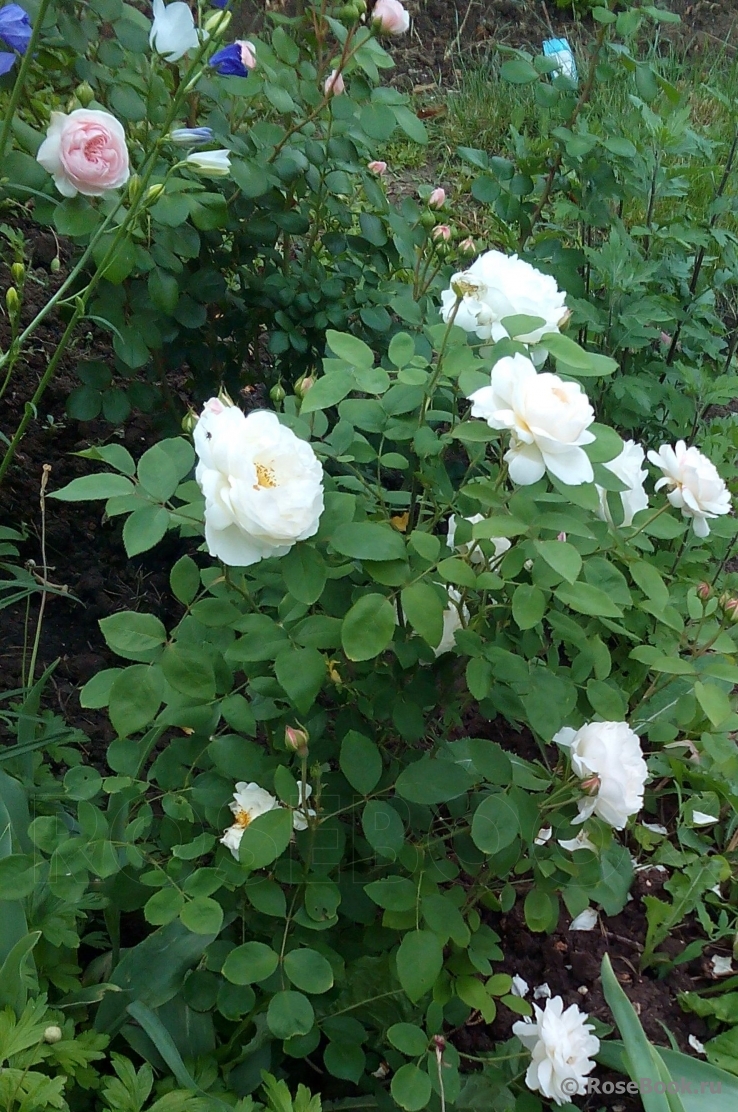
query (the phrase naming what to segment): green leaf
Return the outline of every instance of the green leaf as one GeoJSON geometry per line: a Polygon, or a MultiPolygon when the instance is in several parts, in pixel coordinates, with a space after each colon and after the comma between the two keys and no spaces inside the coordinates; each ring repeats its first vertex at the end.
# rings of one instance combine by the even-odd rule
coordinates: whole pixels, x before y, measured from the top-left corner
{"type": "Polygon", "coordinates": [[[387,1031],[387,1036],[391,1045],[409,1057],[419,1057],[425,1053],[428,1047],[429,1039],[425,1032],[415,1024],[402,1022],[391,1025],[387,1031]]]}
{"type": "Polygon", "coordinates": [[[589,616],[612,617],[622,617],[622,611],[611,599],[605,591],[586,583],[577,582],[570,584],[563,584],[557,588],[554,593],[560,602],[574,610],[589,616]]]}
{"type": "Polygon", "coordinates": [[[314,1022],[314,1011],[310,1002],[301,992],[287,991],[279,991],[270,1000],[267,1012],[267,1025],[274,1036],[280,1039],[285,1039],[298,1035],[305,1035],[311,1030],[314,1022]]]}
{"type": "Polygon", "coordinates": [[[325,957],[315,950],[307,948],[299,948],[291,951],[284,956],[284,969],[291,982],[299,989],[312,994],[321,994],[328,991],[333,986],[334,980],[333,969],[325,957]]]}
{"type": "Polygon", "coordinates": [[[25,1007],[28,993],[29,981],[26,969],[27,963],[31,961],[30,955],[42,935],[40,931],[33,931],[19,939],[6,956],[0,968],[0,1008],[11,1007],[19,1017],[25,1007]]]}
{"type": "Polygon", "coordinates": [[[401,604],[405,616],[414,630],[430,645],[434,647],[440,643],[443,633],[443,619],[445,604],[438,591],[429,583],[418,582],[401,591],[401,604]]]}
{"type": "MultiPolygon", "coordinates": [[[[688,1055],[657,1046],[656,1051],[672,1078],[677,1081],[685,1112],[724,1112],[729,1108],[738,1107],[738,1078],[712,1064],[688,1055]]],[[[624,1073],[628,1074],[625,1044],[609,1038],[601,1043],[597,1059],[601,1064],[624,1073]]]]}
{"type": "Polygon", "coordinates": [[[582,559],[577,549],[572,545],[563,541],[553,540],[539,541],[534,541],[537,552],[555,572],[570,583],[574,583],[580,573],[582,565],[582,559]]]}
{"type": "Polygon", "coordinates": [[[172,887],[167,887],[155,892],[148,900],[144,906],[144,916],[147,922],[159,926],[169,923],[178,916],[184,904],[184,897],[180,891],[172,887]]]}
{"type": "Polygon", "coordinates": [[[702,709],[710,720],[713,726],[718,727],[733,713],[728,696],[725,691],[709,683],[704,684],[700,681],[696,681],[694,687],[694,693],[702,709]]]}
{"type": "Polygon", "coordinates": [[[539,80],[539,74],[530,62],[521,58],[516,58],[504,62],[500,68],[500,75],[504,80],[514,84],[528,84],[533,82],[539,80]]]}
{"type": "Polygon", "coordinates": [[[319,377],[307,393],[301,403],[300,414],[306,414],[332,407],[346,397],[354,387],[354,381],[352,375],[344,370],[336,370],[319,377]]]}
{"type": "Polygon", "coordinates": [[[155,499],[162,502],[170,498],[178,486],[180,477],[170,456],[162,446],[157,444],[147,450],[142,456],[138,463],[137,474],[142,488],[155,499]]]}
{"type": "Polygon", "coordinates": [[[512,782],[512,766],[510,758],[498,744],[486,739],[470,738],[467,743],[470,757],[478,773],[490,783],[505,786],[512,782]]]}
{"type": "Polygon", "coordinates": [[[307,714],[314,702],[327,676],[326,660],[315,648],[286,648],[278,654],[275,661],[275,676],[300,714],[307,714]]]}
{"type": "Polygon", "coordinates": [[[293,598],[307,605],[311,605],[319,599],[326,583],[327,571],[323,556],[313,547],[303,542],[294,546],[280,562],[280,569],[284,577],[286,586],[293,598]]]}
{"type": "Polygon", "coordinates": [[[215,698],[216,690],[215,676],[212,664],[202,650],[184,643],[175,642],[165,648],[161,661],[161,666],[165,679],[177,691],[201,702],[210,702],[215,698]]]}
{"type": "Polygon", "coordinates": [[[292,833],[292,816],[290,810],[280,807],[259,816],[253,820],[243,832],[239,848],[239,861],[247,868],[253,870],[262,868],[270,864],[280,856],[288,847],[292,833]]]}
{"type": "Polygon", "coordinates": [[[407,911],[415,908],[417,903],[417,887],[408,877],[394,876],[389,876],[384,879],[378,880],[365,885],[364,890],[371,900],[380,907],[392,911],[407,911]]]}
{"type": "Polygon", "coordinates": [[[337,357],[358,368],[374,366],[374,356],[370,347],[352,334],[342,333],[329,329],[326,333],[326,339],[329,348],[337,357]]]}
{"type": "Polygon", "coordinates": [[[264,943],[251,941],[237,947],[229,952],[222,967],[222,975],[233,984],[244,985],[255,983],[265,980],[274,972],[279,963],[279,958],[277,953],[264,943]]]}
{"type": "Polygon", "coordinates": [[[166,630],[162,622],[153,615],[140,613],[133,611],[122,611],[100,620],[99,625],[107,646],[119,656],[125,659],[148,662],[160,654],[160,650],[167,638],[166,630]]]}
{"type": "Polygon", "coordinates": [[[54,212],[54,225],[60,235],[76,237],[89,235],[97,227],[101,219],[99,211],[91,205],[89,201],[81,195],[71,198],[65,198],[56,208],[54,212]]]}
{"type": "Polygon", "coordinates": [[[67,502],[98,500],[132,494],[135,488],[132,482],[122,475],[106,473],[101,473],[81,477],[73,480],[61,490],[49,493],[46,497],[67,502]]]}
{"type": "Polygon", "coordinates": [[[423,757],[402,770],[395,784],[397,794],[411,802],[421,804],[438,804],[447,802],[462,795],[474,785],[474,779],[461,765],[451,761],[423,757]]]}
{"type": "Polygon", "coordinates": [[[151,722],[158,712],[162,699],[162,673],[148,664],[136,664],[124,669],[116,676],[110,691],[108,709],[111,723],[120,737],[127,737],[141,730],[151,722]]]}
{"type": "Polygon", "coordinates": [[[127,518],[123,528],[123,540],[126,554],[131,557],[149,550],[159,543],[166,534],[170,520],[170,512],[166,508],[156,505],[144,505],[137,509],[127,518]]]}
{"type": "Polygon", "coordinates": [[[329,1073],[334,1077],[351,1081],[355,1084],[359,1082],[364,1072],[366,1060],[364,1052],[359,1045],[353,1045],[337,1042],[329,1042],[325,1049],[323,1057],[324,1064],[329,1073]]]}
{"type": "Polygon", "coordinates": [[[392,604],[382,595],[371,593],[362,596],[350,609],[344,618],[341,629],[341,640],[343,649],[349,660],[360,661],[372,659],[384,651],[392,640],[396,625],[396,616],[392,604]]]}
{"type": "Polygon", "coordinates": [[[505,793],[494,793],[485,797],[475,811],[472,822],[471,833],[472,839],[477,847],[486,854],[496,854],[513,842],[520,832],[518,811],[512,800],[505,793]]]}
{"type": "Polygon", "coordinates": [[[170,587],[175,598],[185,606],[189,606],[194,600],[200,588],[200,573],[196,563],[190,556],[184,555],[173,566],[170,573],[170,587]]]}
{"type": "Polygon", "coordinates": [[[393,365],[399,369],[407,365],[415,354],[415,342],[412,336],[403,332],[393,336],[388,349],[388,356],[393,365]]]}
{"type": "Polygon", "coordinates": [[[355,559],[377,561],[403,560],[405,556],[405,544],[401,534],[388,525],[371,522],[359,522],[339,525],[330,538],[331,546],[341,554],[355,559]]]}
{"type": "Polygon", "coordinates": [[[520,584],[515,589],[512,600],[512,612],[514,620],[521,630],[531,629],[541,621],[546,610],[546,597],[540,589],[532,585],[526,584],[520,584]]]}
{"type": "Polygon", "coordinates": [[[425,930],[415,930],[404,935],[397,954],[397,971],[400,982],[406,994],[413,1003],[421,999],[433,986],[443,966],[443,948],[437,936],[432,932],[425,930]]]}
{"type": "Polygon", "coordinates": [[[382,757],[375,743],[360,733],[350,730],[344,737],[341,744],[339,763],[341,770],[351,786],[363,795],[368,795],[378,783],[382,773],[382,757]]]}
{"type": "Polygon", "coordinates": [[[366,803],[362,816],[362,829],[367,840],[374,850],[381,856],[391,861],[396,860],[404,845],[405,839],[405,830],[403,822],[398,813],[388,802],[380,800],[371,800],[366,803]]]}
{"type": "Polygon", "coordinates": [[[526,924],[532,932],[540,932],[554,930],[558,921],[559,913],[559,907],[558,900],[555,895],[542,888],[534,887],[527,894],[524,904],[524,912],[526,924]]]}
{"type": "Polygon", "coordinates": [[[392,1099],[406,1112],[417,1112],[426,1107],[430,1100],[432,1092],[431,1082],[428,1074],[413,1063],[406,1063],[398,1069],[392,1078],[391,1087],[392,1099]]]}

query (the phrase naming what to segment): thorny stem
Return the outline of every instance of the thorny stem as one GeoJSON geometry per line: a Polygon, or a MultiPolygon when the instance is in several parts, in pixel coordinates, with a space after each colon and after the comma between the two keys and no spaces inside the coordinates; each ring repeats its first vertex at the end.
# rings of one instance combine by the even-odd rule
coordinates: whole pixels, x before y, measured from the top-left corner
{"type": "MultiPolygon", "coordinates": [[[[570,131],[579,115],[591,96],[594,85],[599,56],[603,47],[607,33],[608,24],[601,24],[590,61],[588,75],[579,98],[567,122],[566,126],[570,131]]],[[[523,250],[549,200],[556,176],[560,169],[563,158],[564,148],[560,146],[547,175],[542,194],[531,216],[528,232],[522,232],[519,241],[519,249],[523,250]]]]}

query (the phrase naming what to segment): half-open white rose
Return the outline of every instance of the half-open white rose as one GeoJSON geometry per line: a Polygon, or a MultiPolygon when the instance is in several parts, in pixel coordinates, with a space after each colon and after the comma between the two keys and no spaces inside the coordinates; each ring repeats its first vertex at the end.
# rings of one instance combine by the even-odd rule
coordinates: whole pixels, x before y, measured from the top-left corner
{"type": "Polygon", "coordinates": [[[470,396],[472,416],[483,418],[492,428],[512,430],[511,446],[504,458],[508,463],[511,480],[522,485],[534,484],[548,471],[566,485],[578,485],[593,481],[593,467],[583,447],[596,439],[587,427],[594,421],[594,411],[578,383],[563,381],[559,376],[549,373],[538,374],[532,362],[520,354],[501,358],[493,367],[489,386],[481,387],[470,396]]]}
{"type": "Polygon", "coordinates": [[[594,1057],[599,1051],[599,1039],[591,1033],[595,1028],[586,1022],[589,1017],[573,1004],[564,1011],[562,998],[557,996],[547,1000],[543,1009],[534,1003],[534,1020],[528,1019],[514,1023],[512,1030],[532,1055],[525,1079],[528,1087],[559,1105],[570,1105],[573,1095],[584,1095],[587,1091],[586,1077],[595,1067],[594,1057]]]}
{"type": "Polygon", "coordinates": [[[199,459],[195,477],[205,497],[205,536],[210,554],[231,566],[249,566],[264,558],[285,555],[296,542],[312,537],[317,531],[323,507],[323,469],[311,446],[278,421],[276,414],[259,410],[246,416],[236,407],[211,399],[206,405],[193,433],[199,459]]]}
{"type": "Polygon", "coordinates": [[[629,817],[641,810],[648,771],[642,752],[639,738],[626,722],[592,722],[576,731],[568,727],[562,729],[552,738],[555,743],[570,750],[572,767],[576,775],[585,782],[589,794],[578,801],[579,814],[574,823],[582,823],[594,813],[616,829],[623,830],[629,817]]]}
{"type": "Polygon", "coordinates": [[[694,446],[687,447],[685,441],[679,440],[673,449],[670,445],[662,445],[658,452],[652,451],[648,452],[648,459],[662,470],[663,476],[655,485],[656,490],[667,486],[667,497],[672,506],[681,510],[683,516],[692,519],[695,536],[706,537],[710,531],[708,521],[731,511],[731,495],[713,463],[694,446]]]}

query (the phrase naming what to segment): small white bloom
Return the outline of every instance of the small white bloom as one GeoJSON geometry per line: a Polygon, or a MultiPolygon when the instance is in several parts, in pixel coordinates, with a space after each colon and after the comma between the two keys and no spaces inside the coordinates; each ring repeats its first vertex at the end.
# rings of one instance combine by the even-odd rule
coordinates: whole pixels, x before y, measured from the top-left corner
{"type": "Polygon", "coordinates": [[[224,177],[229,175],[231,167],[230,160],[230,151],[226,149],[218,149],[209,151],[199,151],[189,154],[185,160],[186,164],[196,172],[209,177],[224,177]]]}
{"type": "Polygon", "coordinates": [[[578,383],[563,381],[559,376],[549,373],[538,374],[532,362],[520,354],[500,359],[493,367],[489,386],[481,387],[470,396],[472,416],[484,419],[492,429],[511,429],[511,446],[504,458],[508,463],[511,480],[522,485],[534,484],[548,471],[563,483],[574,486],[593,481],[593,467],[583,447],[596,439],[587,427],[594,421],[594,411],[578,383]]]}
{"type": "Polygon", "coordinates": [[[461,599],[461,593],[453,587],[448,587],[449,604],[443,612],[443,631],[441,640],[434,650],[436,658],[445,653],[452,650],[455,646],[455,634],[457,630],[461,629],[469,618],[469,611],[465,604],[460,607],[461,599]]]}
{"type": "Polygon", "coordinates": [[[706,1053],[704,1045],[695,1035],[689,1035],[688,1039],[688,1043],[693,1050],[698,1054],[704,1054],[706,1053]]]}
{"type": "Polygon", "coordinates": [[[176,62],[190,50],[199,46],[199,39],[193,16],[188,4],[181,0],[165,5],[163,0],[153,0],[153,21],[149,38],[150,46],[168,62],[176,62]]]}
{"type": "MultiPolygon", "coordinates": [[[[632,439],[624,442],[624,448],[616,458],[602,464],[619,479],[628,485],[628,489],[620,492],[620,497],[623,509],[623,526],[630,526],[636,513],[648,507],[649,500],[644,488],[644,481],[647,477],[647,472],[643,466],[645,456],[644,449],[632,439]]],[[[600,502],[598,517],[613,524],[607,499],[607,490],[597,485],[600,502]]]]}
{"type": "Polygon", "coordinates": [[[543,999],[549,999],[552,995],[551,990],[547,982],[545,982],[535,988],[533,994],[534,1000],[543,999]]]}
{"type": "MultiPolygon", "coordinates": [[[[462,555],[470,554],[470,561],[475,564],[487,565],[488,561],[481,549],[478,542],[472,541],[466,544],[455,545],[456,526],[456,515],[451,515],[448,523],[447,540],[448,548],[455,549],[462,555]]],[[[502,556],[511,548],[511,541],[506,538],[490,538],[494,551],[494,557],[489,562],[489,567],[497,564],[502,556]]],[[[464,519],[472,525],[485,520],[483,514],[477,514],[464,519]]]]}
{"type": "Polygon", "coordinates": [[[560,1105],[570,1104],[572,1096],[587,1094],[586,1076],[595,1068],[594,1056],[599,1052],[599,1039],[591,1033],[594,1029],[587,1021],[588,1017],[574,1004],[564,1011],[562,998],[557,996],[547,1001],[544,1010],[534,1003],[535,1021],[528,1019],[515,1023],[512,1031],[533,1055],[525,1077],[527,1087],[560,1105]]]}
{"type": "Polygon", "coordinates": [[[244,831],[254,819],[278,807],[279,803],[276,798],[256,783],[238,782],[235,787],[233,801],[228,805],[235,818],[234,824],[227,829],[220,841],[230,849],[233,856],[239,859],[239,847],[244,831]]]}
{"type": "Polygon", "coordinates": [[[577,732],[566,726],[554,736],[553,741],[561,746],[570,748],[572,767],[581,780],[590,782],[592,792],[578,801],[579,815],[573,822],[582,823],[594,813],[619,831],[625,827],[628,817],[638,812],[643,805],[644,789],[648,771],[642,752],[639,738],[625,722],[594,722],[581,727],[577,732]]]}
{"type": "Polygon", "coordinates": [[[596,926],[598,919],[597,911],[593,908],[589,907],[582,912],[572,920],[569,926],[569,931],[592,931],[596,926]]]}
{"type": "Polygon", "coordinates": [[[512,982],[510,992],[511,995],[524,999],[530,990],[528,983],[520,976],[516,974],[512,978],[512,982]]]}
{"type": "Polygon", "coordinates": [[[229,566],[246,567],[268,557],[285,555],[295,543],[313,536],[317,531],[323,508],[323,470],[311,446],[281,424],[274,412],[256,411],[246,416],[235,406],[225,406],[216,398],[207,403],[194,431],[194,442],[199,459],[195,476],[205,497],[205,535],[209,553],[229,566]]]}
{"type": "Polygon", "coordinates": [[[308,817],[312,818],[316,816],[316,811],[312,808],[304,806],[304,802],[308,800],[312,794],[312,788],[310,784],[306,786],[305,796],[303,801],[303,785],[301,781],[298,784],[298,803],[296,808],[293,812],[293,828],[298,831],[302,831],[308,828],[308,817]]]}
{"type": "Polygon", "coordinates": [[[443,292],[441,314],[446,323],[450,319],[461,293],[461,301],[453,322],[468,332],[475,332],[479,338],[497,341],[507,337],[508,333],[501,323],[505,318],[521,315],[536,317],[546,322],[532,331],[515,337],[525,344],[536,344],[544,335],[557,332],[569,313],[565,304],[565,294],[559,290],[554,278],[541,272],[515,255],[507,256],[495,249],[484,253],[465,271],[453,275],[449,289],[443,292]]]}
{"type": "Polygon", "coordinates": [[[683,516],[692,519],[695,535],[702,538],[708,536],[710,531],[708,520],[729,513],[731,509],[731,496],[713,463],[694,446],[686,447],[685,441],[679,440],[674,448],[669,445],[662,445],[658,452],[649,451],[648,459],[663,471],[663,476],[655,485],[656,490],[667,486],[667,497],[672,506],[681,510],[683,516]]]}
{"type": "Polygon", "coordinates": [[[711,972],[714,977],[720,977],[727,976],[733,973],[732,960],[730,956],[725,956],[713,955],[711,959],[711,972]]]}
{"type": "Polygon", "coordinates": [[[710,815],[700,811],[696,810],[692,812],[692,824],[695,826],[704,826],[713,824],[718,822],[718,817],[710,815]]]}
{"type": "Polygon", "coordinates": [[[538,846],[544,846],[551,838],[553,833],[552,829],[549,825],[548,827],[542,827],[534,839],[534,844],[538,846]]]}
{"type": "Polygon", "coordinates": [[[597,848],[591,840],[587,832],[583,828],[578,833],[575,838],[559,840],[558,843],[560,847],[570,852],[574,852],[585,849],[597,854],[598,852],[597,848]]]}

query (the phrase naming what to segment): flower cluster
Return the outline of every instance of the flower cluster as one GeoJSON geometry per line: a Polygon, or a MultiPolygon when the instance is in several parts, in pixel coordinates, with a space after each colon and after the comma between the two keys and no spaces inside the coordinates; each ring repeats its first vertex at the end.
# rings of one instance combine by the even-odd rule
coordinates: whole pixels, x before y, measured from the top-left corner
{"type": "Polygon", "coordinates": [[[274,413],[259,410],[246,416],[236,407],[214,398],[207,402],[193,433],[198,459],[196,478],[205,497],[205,535],[209,553],[231,566],[246,567],[264,558],[285,555],[296,542],[313,536],[317,531],[323,507],[323,470],[311,446],[282,424],[274,413]]]}

